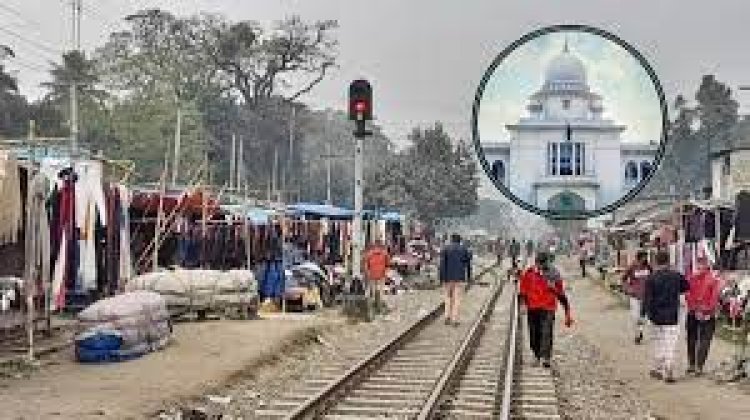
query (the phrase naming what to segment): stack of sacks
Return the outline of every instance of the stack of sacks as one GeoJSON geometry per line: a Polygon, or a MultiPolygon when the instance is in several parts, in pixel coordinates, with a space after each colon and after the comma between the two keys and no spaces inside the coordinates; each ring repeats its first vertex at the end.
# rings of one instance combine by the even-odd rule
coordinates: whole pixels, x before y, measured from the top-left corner
{"type": "Polygon", "coordinates": [[[78,314],[78,334],[76,338],[76,352],[80,361],[107,361],[124,360],[141,356],[149,352],[163,348],[168,342],[171,335],[171,325],[165,299],[157,293],[146,291],[135,291],[104,299],[96,302],[78,314]]]}
{"type": "Polygon", "coordinates": [[[129,290],[147,290],[159,293],[165,298],[168,307],[195,310],[204,310],[242,304],[249,305],[257,296],[257,285],[253,272],[246,270],[234,270],[225,272],[212,270],[177,270],[148,273],[137,277],[131,280],[128,286],[129,290]]]}

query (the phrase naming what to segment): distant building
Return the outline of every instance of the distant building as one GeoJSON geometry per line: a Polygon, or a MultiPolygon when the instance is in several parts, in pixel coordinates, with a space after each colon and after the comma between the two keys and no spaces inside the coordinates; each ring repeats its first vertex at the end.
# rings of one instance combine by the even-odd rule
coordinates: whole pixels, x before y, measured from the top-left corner
{"type": "Polygon", "coordinates": [[[568,50],[567,42],[561,53],[550,61],[545,74],[545,81],[540,90],[531,96],[527,107],[528,115],[513,124],[505,125],[510,134],[509,141],[483,142],[482,149],[492,169],[492,176],[507,187],[519,198],[542,209],[561,211],[595,210],[615,202],[651,172],[658,147],[657,143],[623,143],[619,137],[627,128],[601,116],[604,110],[602,97],[589,89],[584,64],[568,50]]]}
{"type": "Polygon", "coordinates": [[[711,198],[718,202],[733,202],[737,194],[741,191],[750,191],[750,120],[744,120],[737,125],[731,134],[728,144],[720,144],[712,149],[711,158],[711,198]]]}

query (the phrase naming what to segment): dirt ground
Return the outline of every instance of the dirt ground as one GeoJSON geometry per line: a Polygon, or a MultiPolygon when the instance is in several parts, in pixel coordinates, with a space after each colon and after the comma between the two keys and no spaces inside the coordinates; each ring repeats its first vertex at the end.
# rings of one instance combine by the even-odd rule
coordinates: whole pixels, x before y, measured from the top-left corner
{"type": "Polygon", "coordinates": [[[282,348],[306,337],[314,337],[314,331],[331,324],[329,317],[293,316],[250,321],[216,321],[176,324],[173,343],[164,350],[129,362],[101,365],[82,365],[73,361],[72,349],[51,360],[28,378],[0,380],[0,419],[45,419],[49,418],[70,419],[128,419],[143,418],[156,412],[163,407],[165,402],[205,392],[229,379],[243,369],[269,357],[282,348]]]}
{"type": "MultiPolygon", "coordinates": [[[[678,344],[677,367],[677,383],[669,384],[651,379],[648,375],[651,357],[651,344],[646,340],[643,345],[637,346],[632,341],[628,312],[611,293],[591,280],[571,278],[568,282],[571,301],[577,324],[567,332],[560,328],[561,334],[581,334],[611,360],[615,373],[620,379],[630,382],[651,405],[659,418],[686,420],[750,419],[750,391],[731,384],[718,384],[710,379],[685,377],[686,359],[686,345],[683,331],[678,344]]],[[[718,339],[714,339],[706,369],[710,370],[733,354],[734,346],[718,339]]],[[[570,266],[562,266],[564,273],[576,273],[570,266]]]]}

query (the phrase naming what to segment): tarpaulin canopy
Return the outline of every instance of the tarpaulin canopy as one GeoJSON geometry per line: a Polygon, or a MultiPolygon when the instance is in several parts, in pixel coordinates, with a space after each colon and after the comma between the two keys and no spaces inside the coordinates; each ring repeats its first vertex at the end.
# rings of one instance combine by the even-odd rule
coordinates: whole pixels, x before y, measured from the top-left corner
{"type": "Polygon", "coordinates": [[[226,204],[221,206],[221,209],[233,215],[242,217],[243,213],[247,219],[252,223],[256,225],[267,225],[276,214],[274,210],[256,207],[247,207],[241,204],[226,204]]]}
{"type": "Polygon", "coordinates": [[[327,204],[299,203],[287,206],[287,214],[299,216],[306,216],[327,218],[336,219],[351,219],[354,215],[353,211],[343,208],[327,204]]]}

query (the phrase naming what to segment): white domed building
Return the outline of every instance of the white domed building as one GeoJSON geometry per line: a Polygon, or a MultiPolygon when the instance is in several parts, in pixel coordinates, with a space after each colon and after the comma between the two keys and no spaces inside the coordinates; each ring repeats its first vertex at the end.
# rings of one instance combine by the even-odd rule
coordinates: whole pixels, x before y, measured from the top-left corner
{"type": "Polygon", "coordinates": [[[527,107],[528,114],[514,124],[505,125],[510,135],[508,141],[482,142],[482,148],[496,178],[521,199],[542,209],[559,211],[596,210],[615,202],[651,171],[659,142],[621,142],[621,136],[627,128],[603,117],[603,98],[589,89],[585,65],[570,51],[566,43],[561,53],[549,62],[541,89],[530,97],[527,107]]]}

